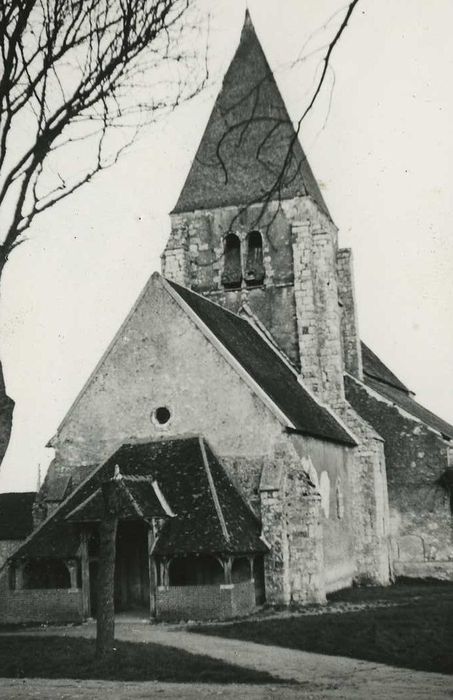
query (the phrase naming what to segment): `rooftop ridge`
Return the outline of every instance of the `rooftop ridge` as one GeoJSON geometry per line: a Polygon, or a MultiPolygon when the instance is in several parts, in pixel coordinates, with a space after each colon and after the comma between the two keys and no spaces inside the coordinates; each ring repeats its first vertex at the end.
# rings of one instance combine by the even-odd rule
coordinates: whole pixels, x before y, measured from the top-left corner
{"type": "Polygon", "coordinates": [[[200,449],[202,456],[203,462],[207,477],[211,494],[224,537],[228,543],[230,539],[230,535],[227,528],[226,523],[221,506],[216,489],[214,481],[209,464],[204,443],[204,439],[200,436],[199,441],[200,449]]]}
{"type": "Polygon", "coordinates": [[[279,356],[282,360],[297,377],[299,373],[288,357],[279,346],[272,335],[252,310],[247,302],[243,302],[237,315],[246,319],[252,326],[279,356]],[[241,312],[245,312],[243,317],[241,312]]]}

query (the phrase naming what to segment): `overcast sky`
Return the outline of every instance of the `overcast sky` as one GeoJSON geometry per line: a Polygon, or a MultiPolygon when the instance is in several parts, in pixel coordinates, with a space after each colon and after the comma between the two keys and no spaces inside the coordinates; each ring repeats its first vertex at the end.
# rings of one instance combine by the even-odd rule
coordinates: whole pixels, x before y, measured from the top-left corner
{"type": "MultiPolygon", "coordinates": [[[[329,73],[329,84],[303,128],[302,143],[340,233],[340,245],[353,247],[361,336],[414,392],[419,401],[453,423],[453,92],[450,85],[453,72],[453,2],[447,0],[361,0],[333,58],[334,72],[329,73]]],[[[39,463],[43,475],[54,452],[45,446],[152,272],[160,267],[160,256],[169,232],[168,213],[175,204],[225,72],[238,43],[245,9],[244,0],[205,0],[212,13],[210,65],[212,84],[202,95],[156,127],[151,128],[117,166],[76,195],[36,220],[28,242],[14,253],[5,272],[0,309],[0,347],[8,393],[16,402],[12,440],[0,472],[0,491],[35,489],[39,463]]],[[[310,97],[323,52],[314,52],[331,38],[343,14],[339,13],[324,30],[326,21],[344,7],[342,0],[250,0],[248,4],[255,27],[292,117],[297,119],[310,97]]]]}

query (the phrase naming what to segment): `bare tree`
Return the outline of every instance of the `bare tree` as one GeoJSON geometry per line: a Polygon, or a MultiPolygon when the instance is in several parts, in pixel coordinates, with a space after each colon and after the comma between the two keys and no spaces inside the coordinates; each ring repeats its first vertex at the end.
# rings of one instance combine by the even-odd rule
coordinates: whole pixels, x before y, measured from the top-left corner
{"type": "MultiPolygon", "coordinates": [[[[36,216],[76,191],[101,171],[113,165],[137,136],[139,130],[162,112],[197,93],[207,76],[205,57],[191,31],[201,32],[190,0],[0,0],[0,46],[2,65],[0,77],[0,281],[6,263],[13,250],[25,240],[24,235],[36,216]]],[[[112,651],[114,637],[114,578],[116,534],[118,518],[116,484],[113,479],[104,485],[105,514],[100,526],[100,561],[98,583],[98,654],[101,658],[112,651]]]]}
{"type": "Polygon", "coordinates": [[[51,207],[91,180],[99,172],[115,163],[122,152],[135,138],[139,129],[159,112],[196,93],[202,82],[200,71],[194,70],[193,61],[199,62],[200,51],[190,34],[190,27],[196,31],[191,0],[0,0],[0,46],[2,65],[0,80],[0,278],[9,255],[24,239],[24,234],[37,214],[51,207]]]}

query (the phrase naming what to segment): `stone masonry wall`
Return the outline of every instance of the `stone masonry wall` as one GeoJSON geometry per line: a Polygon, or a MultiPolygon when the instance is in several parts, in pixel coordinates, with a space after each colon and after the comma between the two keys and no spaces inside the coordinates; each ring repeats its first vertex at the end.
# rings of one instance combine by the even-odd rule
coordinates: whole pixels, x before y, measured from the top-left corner
{"type": "Polygon", "coordinates": [[[302,223],[294,224],[292,228],[294,240],[295,300],[297,309],[299,354],[301,359],[301,374],[305,383],[314,394],[321,396],[323,392],[323,384],[318,339],[318,318],[315,300],[314,283],[312,272],[312,236],[310,223],[306,221],[302,223]]]}
{"type": "Polygon", "coordinates": [[[313,204],[300,210],[300,219],[292,221],[293,247],[295,278],[295,292],[302,377],[309,387],[331,406],[335,407],[344,401],[343,366],[341,335],[341,311],[339,306],[336,263],[337,245],[337,231],[333,224],[313,204]]]}
{"type": "Polygon", "coordinates": [[[291,602],[304,604],[325,602],[324,564],[323,551],[323,531],[321,519],[321,496],[312,489],[307,487],[307,478],[300,470],[291,470],[287,477],[285,487],[286,521],[288,532],[289,566],[289,583],[291,594],[291,602]]]}
{"type": "Polygon", "coordinates": [[[303,377],[312,390],[333,406],[344,399],[342,350],[341,343],[341,312],[338,302],[336,259],[337,249],[337,230],[330,220],[307,196],[271,204],[264,211],[262,205],[253,205],[246,207],[228,207],[177,214],[172,216],[172,233],[162,258],[163,272],[174,280],[185,284],[234,311],[238,311],[245,300],[297,368],[302,367],[303,377]],[[240,238],[243,267],[246,253],[246,237],[251,230],[259,230],[263,240],[263,257],[265,276],[263,284],[255,288],[248,288],[244,281],[238,290],[229,290],[222,287],[223,252],[224,238],[230,231],[240,238]]]}
{"type": "Polygon", "coordinates": [[[359,379],[363,379],[363,373],[361,349],[356,308],[354,284],[353,269],[352,250],[347,248],[338,250],[337,257],[337,272],[339,296],[342,305],[341,312],[341,326],[343,353],[345,366],[345,370],[359,379]]]}
{"type": "Polygon", "coordinates": [[[341,413],[343,419],[354,433],[359,442],[355,452],[353,485],[353,521],[355,534],[354,543],[356,558],[356,580],[360,583],[368,583],[386,586],[390,580],[389,521],[386,471],[383,440],[359,414],[346,404],[341,413]]]}
{"type": "Polygon", "coordinates": [[[354,509],[355,449],[326,442],[322,443],[310,438],[293,435],[292,441],[304,468],[320,496],[320,524],[322,528],[323,566],[324,585],[326,593],[351,586],[356,576],[354,509]]]}
{"type": "Polygon", "coordinates": [[[182,221],[180,224],[173,227],[171,236],[161,257],[161,264],[163,276],[175,282],[184,286],[190,286],[190,271],[188,249],[189,243],[187,233],[187,228],[182,221]]]}
{"type": "Polygon", "coordinates": [[[265,558],[266,597],[269,602],[286,604],[315,602],[320,603],[325,601],[323,546],[323,534],[320,513],[320,495],[310,480],[302,462],[293,448],[286,445],[280,445],[271,461],[263,472],[260,489],[261,495],[261,512],[264,537],[271,547],[271,551],[265,558]]]}
{"type": "Polygon", "coordinates": [[[263,535],[270,547],[270,551],[264,559],[264,564],[266,600],[271,603],[288,605],[291,600],[291,593],[289,579],[289,554],[287,530],[284,523],[285,509],[281,489],[282,484],[279,482],[274,488],[270,487],[261,490],[260,496],[261,498],[260,507],[263,535]]]}
{"type": "Polygon", "coordinates": [[[163,275],[195,290],[236,313],[244,301],[248,303],[253,311],[274,337],[281,348],[297,367],[299,363],[293,281],[293,266],[290,223],[288,218],[287,203],[281,208],[273,201],[264,212],[261,205],[253,205],[243,208],[235,206],[172,215],[172,231],[162,258],[162,269],[163,275]],[[258,230],[261,234],[263,245],[263,261],[265,272],[263,284],[256,287],[248,287],[244,281],[239,289],[225,289],[221,282],[224,260],[223,249],[225,236],[232,232],[240,238],[243,273],[247,252],[247,237],[251,230],[258,230]]]}
{"type": "Polygon", "coordinates": [[[431,576],[453,580],[453,518],[449,493],[441,484],[443,475],[447,467],[447,445],[440,435],[385,400],[380,400],[378,396],[361,383],[347,377],[346,388],[349,401],[385,439],[385,453],[390,513],[390,529],[394,574],[419,577],[431,576]]]}

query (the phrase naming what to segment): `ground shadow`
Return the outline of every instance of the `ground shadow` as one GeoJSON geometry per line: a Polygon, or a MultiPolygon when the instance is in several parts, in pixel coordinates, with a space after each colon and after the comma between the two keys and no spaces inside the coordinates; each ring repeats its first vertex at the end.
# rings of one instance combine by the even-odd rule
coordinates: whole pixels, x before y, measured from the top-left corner
{"type": "Polygon", "coordinates": [[[267,617],[230,624],[197,626],[190,631],[313,652],[341,656],[383,663],[404,668],[453,674],[453,583],[405,585],[401,583],[387,588],[359,588],[338,593],[331,597],[331,612],[290,617],[267,617]]]}

